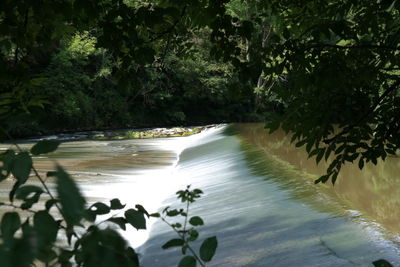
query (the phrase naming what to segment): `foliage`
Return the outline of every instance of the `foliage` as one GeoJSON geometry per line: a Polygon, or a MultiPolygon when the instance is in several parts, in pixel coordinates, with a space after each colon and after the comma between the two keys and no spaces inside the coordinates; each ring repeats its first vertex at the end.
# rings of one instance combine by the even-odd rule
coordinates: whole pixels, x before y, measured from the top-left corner
{"type": "Polygon", "coordinates": [[[47,99],[53,104],[46,107],[48,114],[45,119],[40,121],[41,125],[54,128],[59,127],[59,121],[63,122],[62,127],[67,128],[101,127],[105,125],[114,126],[112,122],[123,123],[129,121],[130,116],[126,106],[122,103],[127,102],[122,95],[118,93],[111,76],[112,63],[111,56],[103,49],[96,48],[97,39],[87,32],[73,35],[71,38],[65,40],[58,53],[53,56],[48,67],[41,75],[46,76],[46,81],[43,85],[43,91],[48,97],[47,99]]]}
{"type": "Polygon", "coordinates": [[[383,259],[379,259],[381,260],[374,261],[373,264],[376,267],[391,267],[394,266],[387,261],[383,259]]]}
{"type": "Polygon", "coordinates": [[[15,136],[51,133],[74,129],[91,129],[119,127],[211,123],[227,121],[244,121],[256,118],[254,104],[251,100],[254,96],[252,85],[241,83],[232,65],[214,60],[209,53],[213,46],[209,39],[219,26],[218,18],[225,15],[224,1],[197,2],[189,1],[178,4],[173,1],[120,1],[116,3],[106,0],[90,4],[86,1],[75,1],[63,0],[56,5],[46,1],[33,6],[29,3],[21,2],[17,8],[7,1],[2,4],[6,12],[0,14],[2,23],[5,44],[0,55],[5,68],[1,79],[0,116],[5,121],[3,128],[15,136]],[[51,7],[57,8],[56,21],[40,20],[39,13],[45,16],[51,7]],[[26,17],[14,25],[10,22],[18,15],[26,17]],[[46,33],[34,31],[27,33],[31,28],[46,29],[46,33]],[[20,40],[14,35],[15,31],[21,31],[20,40]]]}
{"type": "Polygon", "coordinates": [[[189,217],[189,205],[197,200],[203,192],[198,189],[190,190],[190,186],[187,186],[186,190],[181,190],[176,193],[181,202],[186,204],[186,209],[171,209],[167,207],[163,210],[161,219],[173,229],[177,234],[179,238],[167,241],[161,248],[166,249],[173,247],[180,247],[184,256],[180,261],[178,265],[179,267],[188,266],[196,266],[197,261],[201,266],[205,266],[205,262],[211,261],[216,251],[218,245],[216,236],[205,239],[202,244],[197,254],[190,244],[190,242],[197,241],[199,234],[195,227],[204,225],[203,220],[198,216],[189,217]],[[167,221],[167,217],[176,217],[181,216],[184,220],[183,224],[177,222],[173,223],[167,221]],[[192,255],[186,255],[188,250],[192,255]]]}
{"type": "MultiPolygon", "coordinates": [[[[310,156],[316,157],[316,161],[332,159],[331,164],[327,170],[327,174],[319,178],[316,182],[325,182],[330,179],[334,183],[343,164],[355,161],[361,169],[367,161],[377,164],[378,160],[394,154],[400,145],[399,121],[396,119],[399,112],[399,81],[398,34],[399,24],[398,17],[400,6],[396,1],[327,1],[315,1],[301,4],[297,1],[271,1],[267,3],[255,0],[247,2],[258,12],[253,12],[250,19],[240,15],[231,15],[225,18],[224,31],[213,38],[224,44],[220,49],[214,49],[213,53],[219,57],[230,61],[251,77],[253,66],[258,62],[250,57],[243,61],[240,48],[243,43],[238,36],[249,39],[267,24],[271,31],[268,35],[265,47],[256,54],[261,64],[263,80],[272,85],[262,90],[271,91],[282,104],[284,113],[272,118],[268,126],[272,131],[280,127],[294,135],[292,140],[298,146],[305,146],[310,156]]],[[[232,12],[239,9],[237,1],[232,12]]],[[[242,11],[246,8],[243,4],[242,11]]]]}
{"type": "MultiPolygon", "coordinates": [[[[0,46],[0,115],[6,129],[21,135],[29,130],[60,130],[60,120],[65,128],[75,128],[120,126],[129,124],[133,113],[138,120],[143,112],[148,113],[138,100],[144,101],[148,98],[140,80],[143,76],[143,72],[149,72],[149,66],[161,66],[165,56],[171,48],[181,47],[181,42],[186,41],[188,30],[208,26],[212,28],[213,21],[225,11],[223,1],[186,1],[178,3],[174,1],[112,1],[108,0],[96,1],[79,1],[63,0],[56,3],[52,1],[43,1],[36,3],[22,1],[16,5],[11,1],[3,1],[0,6],[0,31],[2,35],[0,46]],[[48,114],[38,115],[36,107],[43,107],[44,103],[48,105],[48,114]],[[50,100],[45,100],[45,95],[49,96],[50,100]],[[50,114],[50,120],[45,119],[50,114]]],[[[181,110],[171,111],[170,120],[166,123],[185,121],[185,116],[181,110]]],[[[155,96],[162,101],[164,91],[155,96]]],[[[161,109],[157,114],[164,114],[161,109]]],[[[141,122],[146,122],[146,117],[141,122]]]]}
{"type": "MultiPolygon", "coordinates": [[[[307,6],[305,13],[290,2],[288,12],[279,19],[287,25],[279,35],[280,42],[272,51],[272,55],[279,52],[281,59],[271,62],[270,72],[276,75],[285,75],[287,80],[277,91],[280,96],[287,100],[288,107],[285,115],[281,120],[283,129],[295,132],[294,137],[297,141],[297,146],[305,144],[310,156],[316,156],[317,162],[332,155],[332,161],[325,175],[319,178],[316,182],[325,182],[330,179],[334,183],[343,164],[347,162],[357,162],[361,170],[365,162],[377,163],[379,158],[384,160],[388,155],[394,155],[399,146],[399,121],[395,118],[399,111],[399,77],[396,71],[399,63],[398,55],[398,31],[399,23],[397,19],[400,6],[394,1],[374,1],[366,3],[362,1],[353,1],[346,3],[339,1],[330,1],[328,8],[317,7],[313,5],[307,6]],[[303,14],[295,23],[291,18],[299,14],[303,14]]],[[[280,3],[276,8],[283,8],[280,3]]]]}
{"type": "MultiPolygon", "coordinates": [[[[45,181],[33,166],[31,155],[39,155],[52,152],[58,148],[59,142],[53,141],[40,141],[31,148],[30,153],[22,150],[17,146],[18,151],[8,150],[0,155],[1,169],[0,167],[1,181],[13,174],[16,180],[9,197],[10,203],[1,203],[1,206],[15,209],[5,213],[2,217],[0,227],[1,233],[0,260],[3,266],[29,266],[38,261],[48,266],[60,265],[65,266],[139,266],[139,259],[134,249],[129,246],[116,227],[125,231],[128,224],[138,230],[146,228],[146,220],[151,217],[160,217],[159,213],[149,214],[141,205],[137,205],[133,208],[125,209],[126,205],[121,204],[120,199],[112,199],[109,203],[97,202],[88,206],[79,189],[72,178],[61,166],[57,166],[55,171],[48,172],[46,176],[55,178],[57,196],[50,191],[45,181]],[[30,180],[31,171],[40,182],[41,186],[25,184],[30,180]],[[40,203],[45,202],[44,208],[40,203]],[[124,210],[123,215],[119,214],[124,210]]],[[[202,261],[210,261],[215,252],[217,241],[215,237],[205,240],[200,250],[200,259],[194,252],[193,256],[204,266],[202,261]]],[[[183,237],[182,245],[192,251],[188,243],[195,240],[199,234],[192,228],[186,228],[186,219],[184,229],[177,231],[178,223],[170,226],[183,237]]],[[[177,192],[179,199],[187,203],[187,213],[190,204],[200,197],[201,190],[196,189],[189,192],[189,187],[184,191],[177,192]]],[[[201,217],[194,216],[188,222],[194,226],[203,225],[201,217]]],[[[174,212],[167,209],[163,211],[170,217],[174,212]]],[[[169,247],[174,242],[168,241],[164,248],[169,247]]],[[[196,266],[185,264],[181,262],[179,266],[196,266]]],[[[183,212],[174,211],[180,214],[184,216],[183,212]]]]}

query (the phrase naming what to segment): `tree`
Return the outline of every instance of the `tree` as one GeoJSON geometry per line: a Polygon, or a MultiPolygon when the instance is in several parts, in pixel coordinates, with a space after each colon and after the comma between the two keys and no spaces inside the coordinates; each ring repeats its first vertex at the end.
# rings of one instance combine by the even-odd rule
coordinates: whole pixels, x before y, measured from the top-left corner
{"type": "MultiPolygon", "coordinates": [[[[258,5],[263,9],[259,14],[260,19],[252,19],[253,24],[262,24],[266,18],[272,30],[268,45],[259,55],[263,61],[263,71],[266,79],[273,82],[271,89],[284,104],[284,113],[272,119],[268,126],[272,131],[280,127],[293,134],[292,141],[296,142],[296,146],[305,146],[310,157],[315,156],[317,162],[331,158],[332,162],[324,175],[315,182],[325,182],[330,179],[334,184],[343,163],[356,162],[361,169],[367,161],[377,164],[378,159],[385,159],[388,155],[395,156],[400,144],[400,123],[398,115],[400,111],[399,78],[399,34],[400,24],[398,20],[400,5],[397,1],[343,1],[339,0],[325,1],[301,2],[288,0],[286,1],[272,1],[258,5]]],[[[241,67],[245,70],[251,66],[251,62],[241,62],[241,67]]],[[[232,44],[232,35],[224,39],[232,44]]],[[[237,57],[229,56],[230,60],[237,61],[237,57]]],[[[221,53],[222,57],[227,58],[226,54],[221,53]]]]}
{"type": "Polygon", "coordinates": [[[26,117],[31,117],[32,109],[48,104],[40,88],[46,81],[46,77],[39,76],[52,59],[51,55],[56,53],[62,41],[69,36],[73,36],[76,32],[89,33],[90,37],[97,37],[96,46],[107,50],[114,62],[111,73],[117,82],[117,89],[122,94],[132,94],[131,91],[140,91],[140,82],[137,77],[141,74],[142,67],[155,62],[162,62],[167,50],[184,42],[188,30],[207,26],[212,29],[217,27],[213,22],[225,12],[224,1],[185,1],[177,3],[176,1],[117,1],[105,0],[99,1],[77,0],[64,0],[56,2],[46,0],[38,2],[21,1],[16,4],[11,1],[3,1],[0,5],[0,30],[1,34],[0,45],[0,118],[4,123],[2,128],[8,128],[17,121],[17,115],[26,121],[26,117]]]}

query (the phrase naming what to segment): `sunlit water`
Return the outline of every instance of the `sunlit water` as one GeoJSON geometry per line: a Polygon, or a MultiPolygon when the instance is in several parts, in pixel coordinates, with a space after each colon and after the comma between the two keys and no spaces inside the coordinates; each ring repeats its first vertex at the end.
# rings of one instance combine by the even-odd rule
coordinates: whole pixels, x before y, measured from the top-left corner
{"type": "MultiPolygon", "coordinates": [[[[90,202],[105,201],[117,197],[131,208],[139,202],[152,213],[168,205],[179,208],[183,208],[173,193],[189,184],[194,188],[200,188],[206,193],[190,208],[190,214],[201,216],[205,222],[205,226],[200,227],[200,241],[209,236],[216,235],[219,243],[217,253],[209,266],[370,266],[373,260],[384,258],[395,263],[400,262],[400,257],[395,235],[400,232],[397,224],[400,215],[397,208],[400,198],[397,193],[400,178],[394,175],[400,163],[394,159],[377,167],[369,166],[362,172],[352,167],[344,169],[337,185],[332,189],[331,185],[317,186],[312,183],[326,166],[315,166],[314,160],[308,160],[304,152],[290,145],[286,136],[279,132],[273,135],[267,135],[261,124],[244,124],[212,129],[197,135],[179,138],[112,141],[79,141],[63,143],[58,151],[48,157],[36,158],[36,164],[42,172],[52,169],[56,160],[71,173],[90,202]]],[[[180,251],[175,249],[161,250],[162,244],[176,236],[163,222],[151,220],[148,231],[136,231],[131,228],[123,234],[141,254],[141,261],[144,266],[176,266],[180,258],[180,251]]],[[[6,198],[7,186],[11,186],[11,180],[1,186],[1,197],[6,198]]],[[[199,241],[193,244],[196,249],[199,245],[199,241]]]]}

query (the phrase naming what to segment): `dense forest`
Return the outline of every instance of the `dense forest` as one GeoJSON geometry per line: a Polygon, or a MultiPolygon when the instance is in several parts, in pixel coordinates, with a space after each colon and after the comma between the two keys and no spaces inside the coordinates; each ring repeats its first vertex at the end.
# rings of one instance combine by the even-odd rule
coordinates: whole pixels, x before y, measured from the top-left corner
{"type": "MultiPolygon", "coordinates": [[[[172,27],[162,19],[174,20],[180,8],[170,7],[166,8],[154,7],[155,3],[141,3],[141,8],[137,8],[138,2],[129,1],[119,6],[109,6],[117,12],[122,12],[121,8],[138,9],[135,16],[150,16],[150,21],[144,21],[143,29],[138,29],[136,34],[146,31],[145,35],[155,36],[142,36],[136,41],[147,45],[129,52],[104,46],[101,42],[109,29],[93,26],[83,30],[67,28],[55,38],[41,35],[45,33],[30,28],[35,26],[35,19],[40,19],[34,10],[28,11],[27,26],[20,31],[26,31],[26,36],[15,36],[17,42],[30,42],[29,38],[50,38],[45,46],[33,43],[13,44],[13,32],[3,42],[3,59],[23,85],[14,80],[6,85],[6,89],[13,87],[12,96],[7,92],[2,98],[15,97],[16,90],[27,93],[23,96],[25,112],[18,112],[18,120],[6,120],[7,124],[2,126],[13,136],[24,136],[75,130],[136,127],[168,125],[189,125],[226,122],[255,121],[264,121],[266,112],[279,109],[279,102],[268,101],[256,79],[241,79],[239,71],[228,61],[219,60],[209,52],[215,46],[210,40],[213,32],[208,28],[199,26],[187,28],[184,22],[175,21],[172,27]],[[152,28],[169,28],[157,36],[152,28]],[[133,56],[132,60],[121,65],[121,58],[133,56]],[[128,68],[130,72],[121,77],[124,68],[128,68]],[[119,55],[126,52],[134,55],[119,55]]],[[[14,18],[8,15],[3,22],[3,26],[11,30],[14,22],[18,28],[25,21],[20,15],[14,18]]],[[[234,16],[243,16],[247,8],[243,3],[240,7],[236,4],[226,10],[234,16]]],[[[240,40],[241,60],[245,61],[250,56],[249,45],[240,40]]],[[[109,39],[106,46],[113,46],[117,40],[109,39]]],[[[106,2],[98,5],[97,9],[104,8],[106,2]]],[[[20,6],[16,10],[27,8],[20,6]]],[[[257,31],[255,35],[262,34],[257,31]]],[[[43,24],[48,22],[38,21],[43,24]]]]}
{"type": "MultiPolygon", "coordinates": [[[[189,125],[226,122],[267,121],[271,131],[281,128],[293,134],[292,142],[305,147],[310,156],[318,162],[329,157],[335,157],[324,175],[315,182],[335,181],[344,163],[356,162],[361,170],[366,162],[377,164],[378,160],[395,155],[400,145],[399,45],[400,37],[400,2],[390,0],[338,0],[303,2],[292,0],[277,1],[241,0],[208,1],[132,0],[103,0],[17,1],[5,0],[0,2],[0,120],[1,140],[32,135],[91,129],[142,127],[165,125],[189,125]]],[[[35,187],[22,187],[32,172],[43,181],[33,167],[31,156],[54,151],[59,143],[41,142],[29,151],[9,150],[1,154],[0,177],[2,181],[12,174],[17,180],[10,193],[11,203],[15,194],[28,203],[21,209],[29,209],[45,191],[53,200],[46,211],[37,212],[34,219],[55,229],[51,236],[39,240],[36,249],[18,266],[27,266],[35,259],[48,263],[54,259],[43,256],[52,249],[58,229],[64,228],[69,239],[76,235],[74,228],[83,219],[94,221],[84,210],[84,201],[66,172],[60,166],[48,176],[55,176],[59,186],[67,189],[59,189],[55,199],[43,182],[44,191],[35,187]],[[65,226],[55,221],[47,211],[55,205],[65,220],[65,226]]],[[[20,250],[27,247],[30,233],[46,231],[27,222],[21,224],[17,213],[10,213],[2,219],[2,239],[0,254],[12,267],[20,250]],[[24,233],[22,239],[13,236],[20,227],[24,233]]],[[[78,262],[84,266],[97,266],[85,244],[108,237],[125,249],[119,236],[93,228],[76,250],[53,255],[65,266],[72,255],[84,255],[78,262]]],[[[137,262],[133,251],[128,249],[124,253],[108,255],[121,259],[121,266],[135,266],[137,262]]],[[[135,226],[148,213],[139,207],[123,218],[123,223],[129,222],[135,226]]],[[[98,214],[113,207],[98,204],[98,214]]],[[[99,246],[99,251],[107,251],[107,247],[99,246]]]]}

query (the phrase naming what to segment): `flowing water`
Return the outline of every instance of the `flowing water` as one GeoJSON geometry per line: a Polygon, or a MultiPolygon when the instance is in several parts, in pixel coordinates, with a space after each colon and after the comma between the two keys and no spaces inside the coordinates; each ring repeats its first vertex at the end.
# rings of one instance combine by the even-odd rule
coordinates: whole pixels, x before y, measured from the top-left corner
{"type": "MultiPolygon", "coordinates": [[[[313,159],[308,160],[304,151],[289,144],[290,138],[279,132],[267,136],[262,124],[239,124],[212,129],[197,135],[177,138],[112,141],[77,141],[63,143],[56,153],[35,160],[38,167],[42,172],[52,169],[55,160],[72,173],[83,192],[91,202],[117,197],[130,206],[140,203],[153,213],[168,205],[172,207],[183,208],[173,193],[189,184],[194,188],[201,188],[205,193],[190,209],[190,214],[201,216],[206,224],[200,228],[200,240],[216,234],[218,240],[218,250],[209,266],[371,266],[373,260],[384,258],[395,263],[400,262],[400,254],[397,241],[400,197],[398,193],[400,180],[396,173],[400,166],[400,160],[393,158],[377,166],[366,166],[362,172],[352,165],[343,169],[337,185],[314,185],[313,181],[324,171],[325,165],[316,166],[313,159]]],[[[162,244],[176,236],[165,224],[159,221],[151,221],[149,231],[135,231],[130,229],[123,234],[141,253],[141,261],[144,266],[176,266],[181,256],[178,249],[161,250],[162,244]]],[[[0,197],[5,198],[10,181],[2,184],[0,197]]],[[[193,247],[198,248],[199,242],[195,242],[193,247]]]]}

